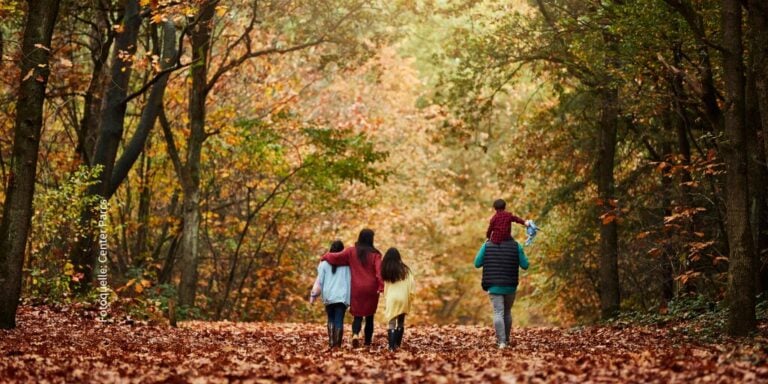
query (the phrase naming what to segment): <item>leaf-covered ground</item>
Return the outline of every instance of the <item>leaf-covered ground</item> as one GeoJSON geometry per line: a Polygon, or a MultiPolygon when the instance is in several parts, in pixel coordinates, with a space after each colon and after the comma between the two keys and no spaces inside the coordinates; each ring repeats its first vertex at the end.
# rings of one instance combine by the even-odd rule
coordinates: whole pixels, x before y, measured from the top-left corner
{"type": "Polygon", "coordinates": [[[21,307],[19,329],[0,332],[0,382],[110,382],[143,383],[308,382],[441,382],[692,382],[768,382],[765,341],[761,336],[747,344],[730,341],[717,344],[697,344],[683,339],[665,329],[641,327],[591,327],[576,329],[539,328],[513,330],[512,348],[501,351],[494,348],[491,326],[407,327],[403,349],[395,353],[386,352],[384,334],[378,328],[373,347],[327,352],[323,326],[319,324],[214,323],[196,322],[184,323],[176,329],[161,325],[145,325],[124,321],[103,325],[75,310],[44,307],[21,307]]]}

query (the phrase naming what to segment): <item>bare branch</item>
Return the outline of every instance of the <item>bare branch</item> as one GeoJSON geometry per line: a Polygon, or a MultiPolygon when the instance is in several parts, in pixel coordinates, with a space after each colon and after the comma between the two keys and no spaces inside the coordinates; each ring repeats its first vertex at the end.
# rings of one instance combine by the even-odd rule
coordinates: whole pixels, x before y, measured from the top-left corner
{"type": "Polygon", "coordinates": [[[170,73],[187,67],[193,64],[194,61],[188,63],[180,64],[162,70],[156,73],[154,77],[148,81],[138,90],[127,96],[121,103],[127,103],[143,94],[153,85],[160,80],[166,75],[170,73]]]}
{"type": "Polygon", "coordinates": [[[246,61],[250,59],[271,54],[285,54],[321,44],[325,42],[325,39],[320,39],[287,48],[281,48],[273,47],[260,50],[247,52],[238,58],[219,68],[209,81],[207,86],[207,90],[210,90],[221,77],[227,72],[239,66],[246,61]]]}

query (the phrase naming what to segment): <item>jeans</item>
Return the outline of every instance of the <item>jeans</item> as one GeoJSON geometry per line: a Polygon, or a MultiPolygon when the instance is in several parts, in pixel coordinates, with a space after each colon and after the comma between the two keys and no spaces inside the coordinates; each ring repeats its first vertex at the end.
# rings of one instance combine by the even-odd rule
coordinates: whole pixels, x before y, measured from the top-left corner
{"type": "MultiPolygon", "coordinates": [[[[374,324],[374,315],[365,316],[365,331],[364,329],[365,344],[367,345],[371,344],[372,340],[374,324]]],[[[352,325],[352,332],[356,335],[360,333],[362,326],[363,317],[355,316],[352,325]]]]}
{"type": "Polygon", "coordinates": [[[389,321],[388,328],[389,330],[393,330],[397,328],[403,328],[404,326],[405,314],[401,314],[394,318],[389,321]]]}
{"type": "Polygon", "coordinates": [[[498,343],[508,343],[512,325],[512,320],[511,309],[515,299],[515,293],[503,295],[489,294],[490,299],[493,309],[493,322],[498,343]]]}
{"type": "Polygon", "coordinates": [[[343,323],[344,317],[347,307],[344,303],[334,303],[325,306],[328,318],[328,322],[334,326],[338,328],[343,328],[343,323]]]}

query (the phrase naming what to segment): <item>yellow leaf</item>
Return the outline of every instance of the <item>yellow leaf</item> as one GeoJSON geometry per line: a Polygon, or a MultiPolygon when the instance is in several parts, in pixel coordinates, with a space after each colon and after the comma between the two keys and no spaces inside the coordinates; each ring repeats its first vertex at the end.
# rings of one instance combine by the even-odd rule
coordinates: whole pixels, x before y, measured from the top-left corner
{"type": "Polygon", "coordinates": [[[68,276],[72,276],[74,273],[74,267],[72,263],[67,262],[64,267],[64,275],[68,276]]]}

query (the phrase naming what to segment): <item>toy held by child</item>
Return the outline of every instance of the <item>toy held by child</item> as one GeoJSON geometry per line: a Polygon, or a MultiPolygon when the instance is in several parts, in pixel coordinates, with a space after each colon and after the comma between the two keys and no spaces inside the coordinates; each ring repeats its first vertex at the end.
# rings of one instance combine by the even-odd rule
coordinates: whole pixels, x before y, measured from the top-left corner
{"type": "Polygon", "coordinates": [[[410,311],[411,297],[413,289],[414,281],[412,273],[409,267],[403,263],[400,253],[396,248],[391,248],[387,250],[382,261],[381,274],[385,284],[384,292],[385,302],[385,318],[389,321],[388,332],[388,342],[389,350],[393,351],[400,347],[402,343],[404,331],[404,323],[406,315],[410,311]]]}
{"type": "Polygon", "coordinates": [[[527,236],[525,243],[525,246],[530,246],[533,242],[534,241],[537,234],[541,229],[532,221],[534,220],[528,220],[528,224],[526,228],[526,232],[527,236]]]}
{"type": "MultiPolygon", "coordinates": [[[[350,305],[351,289],[351,274],[349,266],[334,266],[326,261],[321,261],[317,268],[318,274],[310,295],[310,303],[313,303],[316,298],[322,294],[322,298],[324,303],[328,319],[327,324],[329,348],[340,347],[342,342],[343,328],[343,319],[348,306],[350,305]]],[[[332,243],[330,248],[330,252],[341,252],[345,247],[341,241],[337,240],[332,243]]]]}

